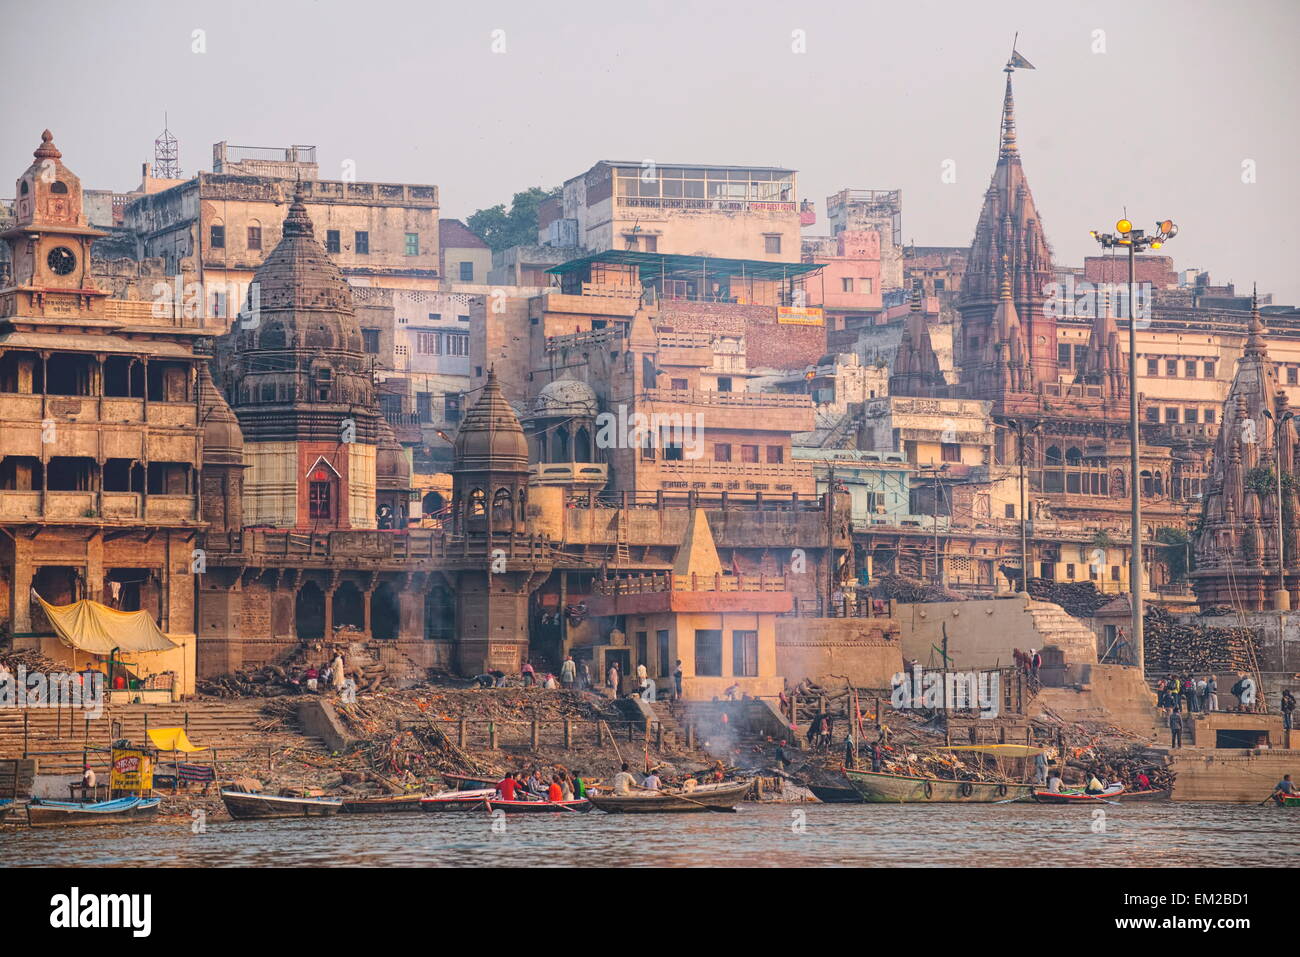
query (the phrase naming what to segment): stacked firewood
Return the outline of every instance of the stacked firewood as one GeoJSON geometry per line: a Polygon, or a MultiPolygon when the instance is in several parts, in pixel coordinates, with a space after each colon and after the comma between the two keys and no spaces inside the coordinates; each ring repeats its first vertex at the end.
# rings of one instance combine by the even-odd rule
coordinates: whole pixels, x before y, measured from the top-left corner
{"type": "Polygon", "coordinates": [[[924,583],[914,578],[898,575],[885,575],[875,580],[870,589],[870,597],[907,603],[966,600],[966,596],[960,593],[937,585],[924,583]]]}
{"type": "Polygon", "coordinates": [[[1146,610],[1144,621],[1144,641],[1147,673],[1152,675],[1232,672],[1252,670],[1258,651],[1258,639],[1255,629],[1245,627],[1223,628],[1181,622],[1157,605],[1146,610]]]}
{"type": "Polygon", "coordinates": [[[35,650],[22,650],[0,649],[0,664],[14,674],[18,674],[20,667],[28,674],[50,674],[59,673],[68,670],[35,650]]]}
{"type": "Polygon", "coordinates": [[[1028,583],[1028,592],[1032,598],[1051,602],[1058,605],[1072,616],[1080,618],[1091,618],[1099,608],[1113,599],[1098,592],[1093,582],[1089,581],[1073,582],[1057,582],[1040,578],[1031,578],[1028,583]]]}

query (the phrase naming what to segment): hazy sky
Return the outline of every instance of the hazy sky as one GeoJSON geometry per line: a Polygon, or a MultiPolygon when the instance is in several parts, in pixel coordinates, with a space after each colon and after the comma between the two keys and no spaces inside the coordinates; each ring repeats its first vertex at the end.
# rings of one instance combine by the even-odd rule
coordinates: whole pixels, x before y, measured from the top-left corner
{"type": "Polygon", "coordinates": [[[1017,120],[1024,164],[1058,263],[1077,263],[1095,248],[1087,229],[1111,226],[1124,206],[1139,226],[1172,216],[1182,232],[1166,249],[1181,267],[1209,268],[1216,281],[1257,282],[1280,302],[1300,302],[1294,215],[1300,207],[1297,39],[1300,7],[1294,0],[1094,2],[700,2],[333,2],[102,2],[44,2],[5,5],[0,93],[0,162],[16,180],[48,126],[69,165],[90,188],[133,189],[168,112],[186,174],[211,167],[211,144],[318,144],[322,178],[339,178],[344,160],[355,160],[358,179],[437,184],[444,216],[463,217],[531,185],[556,185],[602,159],[790,166],[799,170],[799,194],[818,203],[817,233],[827,232],[824,198],[845,185],[904,190],[904,238],[925,245],[967,245],[995,159],[1004,65],[1016,30],[1020,51],[1039,69],[1016,73],[1017,120]],[[956,183],[941,182],[944,161],[955,161],[956,183]],[[206,53],[193,52],[193,31],[205,30],[206,53]],[[1243,161],[1254,161],[1256,183],[1243,184],[1243,161]],[[803,31],[807,52],[793,53],[796,30],[803,31]],[[503,31],[505,53],[492,52],[497,30],[503,31]]]}

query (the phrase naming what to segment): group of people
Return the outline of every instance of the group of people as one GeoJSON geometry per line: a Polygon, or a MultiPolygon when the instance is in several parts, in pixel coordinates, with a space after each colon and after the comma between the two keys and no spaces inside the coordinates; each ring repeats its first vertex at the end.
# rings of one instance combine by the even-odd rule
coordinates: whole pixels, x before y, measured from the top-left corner
{"type": "MultiPolygon", "coordinates": [[[[1188,675],[1180,676],[1171,674],[1157,681],[1156,688],[1159,706],[1176,712],[1184,710],[1188,713],[1219,711],[1217,680],[1213,674],[1198,678],[1188,675]]],[[[1238,698],[1237,710],[1241,710],[1242,701],[1250,695],[1244,682],[1250,682],[1249,690],[1253,692],[1254,680],[1248,676],[1242,676],[1232,688],[1232,694],[1238,698]]]]}
{"type": "Polygon", "coordinates": [[[305,670],[295,667],[289,672],[289,682],[308,693],[317,694],[328,688],[338,695],[341,703],[356,704],[358,686],[355,674],[351,673],[346,670],[342,653],[336,651],[332,660],[322,669],[310,664],[305,670]]]}
{"type": "Polygon", "coordinates": [[[1022,674],[1037,680],[1042,667],[1042,657],[1040,652],[1031,648],[1027,653],[1017,649],[1013,649],[1013,660],[1018,671],[1022,674]]]}
{"type": "Polygon", "coordinates": [[[533,800],[556,802],[583,800],[590,792],[586,781],[580,771],[571,772],[561,768],[548,776],[534,768],[529,774],[519,771],[508,772],[496,786],[498,797],[504,801],[529,801],[533,800]]]}

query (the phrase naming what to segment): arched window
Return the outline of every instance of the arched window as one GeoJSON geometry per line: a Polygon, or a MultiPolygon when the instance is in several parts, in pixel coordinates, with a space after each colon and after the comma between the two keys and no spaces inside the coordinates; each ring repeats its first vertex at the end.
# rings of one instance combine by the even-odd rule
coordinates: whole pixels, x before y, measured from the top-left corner
{"type": "Polygon", "coordinates": [[[494,492],[492,517],[494,523],[505,523],[510,521],[512,514],[513,495],[508,488],[502,487],[494,492]]]}
{"type": "Polygon", "coordinates": [[[1055,465],[1059,466],[1062,462],[1062,454],[1059,447],[1052,445],[1046,450],[1045,457],[1045,463],[1050,466],[1055,465]]]}
{"type": "Polygon", "coordinates": [[[582,427],[577,430],[574,440],[574,461],[581,462],[591,462],[595,460],[592,451],[590,433],[586,427],[582,427]]]}
{"type": "Polygon", "coordinates": [[[551,439],[551,462],[569,462],[569,434],[567,428],[559,427],[553,431],[551,439]]]}
{"type": "Polygon", "coordinates": [[[527,516],[526,507],[527,509],[527,488],[521,488],[518,495],[519,505],[518,517],[521,522],[525,520],[527,516]]]}
{"type": "Polygon", "coordinates": [[[1072,447],[1067,450],[1065,457],[1066,464],[1070,466],[1077,467],[1082,464],[1082,452],[1076,447],[1072,447]]]}
{"type": "Polygon", "coordinates": [[[55,180],[50,187],[50,193],[62,195],[68,193],[68,188],[66,184],[61,181],[55,180]]]}
{"type": "Polygon", "coordinates": [[[468,505],[468,513],[471,518],[482,518],[486,513],[486,497],[484,491],[479,488],[475,488],[470,493],[468,505]]]}

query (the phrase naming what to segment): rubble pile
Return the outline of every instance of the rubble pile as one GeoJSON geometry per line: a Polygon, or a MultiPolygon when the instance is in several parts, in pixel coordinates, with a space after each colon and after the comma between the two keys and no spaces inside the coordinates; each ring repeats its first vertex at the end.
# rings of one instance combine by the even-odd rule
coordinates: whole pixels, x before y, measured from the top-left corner
{"type": "Polygon", "coordinates": [[[1057,582],[1041,578],[1030,578],[1026,589],[1033,599],[1051,602],[1058,605],[1070,615],[1079,618],[1091,618],[1099,608],[1113,600],[1113,598],[1099,593],[1093,581],[1070,582],[1057,582]]]}
{"type": "Polygon", "coordinates": [[[1146,612],[1144,619],[1144,636],[1146,673],[1152,675],[1253,671],[1258,652],[1256,630],[1246,627],[1227,628],[1182,623],[1159,606],[1152,606],[1146,612]]]}

